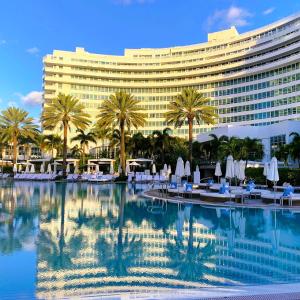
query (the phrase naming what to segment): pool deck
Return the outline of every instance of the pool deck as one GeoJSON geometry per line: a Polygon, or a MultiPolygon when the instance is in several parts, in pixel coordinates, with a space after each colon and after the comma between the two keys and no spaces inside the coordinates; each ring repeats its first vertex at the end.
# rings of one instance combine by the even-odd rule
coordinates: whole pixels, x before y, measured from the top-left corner
{"type": "Polygon", "coordinates": [[[129,292],[120,294],[116,293],[109,295],[103,295],[105,294],[84,297],[79,299],[95,299],[118,300],[125,299],[129,300],[134,299],[144,300],[148,299],[155,300],[166,300],[170,299],[187,300],[220,300],[222,299],[231,300],[293,300],[300,299],[300,283],[295,283],[293,284],[275,284],[256,286],[251,286],[245,285],[245,286],[219,287],[207,288],[191,290],[186,290],[180,289],[176,290],[152,291],[148,293],[139,293],[129,292]]]}
{"type": "MultiPolygon", "coordinates": [[[[278,204],[266,204],[259,200],[251,200],[244,203],[238,203],[233,201],[221,202],[211,202],[193,198],[186,198],[178,196],[170,196],[162,193],[157,189],[152,189],[150,190],[144,191],[142,195],[147,198],[153,199],[157,199],[167,201],[173,203],[184,203],[204,205],[208,206],[225,207],[235,207],[258,208],[281,209],[286,209],[296,211],[300,213],[300,206],[281,206],[278,204]]],[[[299,299],[300,300],[300,296],[299,299]]]]}

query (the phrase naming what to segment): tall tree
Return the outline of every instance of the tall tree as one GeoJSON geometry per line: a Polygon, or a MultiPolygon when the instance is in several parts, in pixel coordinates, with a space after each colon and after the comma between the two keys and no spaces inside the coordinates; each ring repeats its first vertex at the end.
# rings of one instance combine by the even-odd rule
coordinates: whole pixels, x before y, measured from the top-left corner
{"type": "Polygon", "coordinates": [[[300,134],[296,132],[293,132],[289,135],[294,138],[293,139],[291,143],[289,144],[290,154],[293,160],[298,161],[298,165],[300,165],[300,134]]]}
{"type": "Polygon", "coordinates": [[[60,149],[61,151],[62,140],[60,136],[56,134],[48,134],[50,135],[45,135],[43,140],[45,149],[49,151],[51,151],[51,157],[54,158],[54,150],[56,150],[58,155],[59,151],[60,149]]]}
{"type": "Polygon", "coordinates": [[[100,107],[100,112],[98,116],[99,120],[98,121],[100,126],[103,126],[103,128],[114,127],[119,127],[120,133],[120,160],[123,174],[124,174],[126,165],[125,156],[125,127],[127,127],[129,131],[132,126],[136,128],[140,127],[144,125],[146,121],[145,119],[146,115],[141,112],[140,102],[133,97],[132,95],[122,91],[119,91],[109,97],[109,99],[105,100],[100,107]]]}
{"type": "Polygon", "coordinates": [[[75,141],[79,142],[82,150],[82,158],[83,164],[85,160],[86,150],[87,149],[90,142],[96,144],[95,134],[93,131],[87,132],[83,131],[85,130],[78,129],[77,131],[78,133],[76,136],[71,139],[71,141],[75,141]]]}
{"type": "Polygon", "coordinates": [[[50,103],[47,103],[42,114],[42,124],[45,129],[53,130],[60,125],[63,129],[63,176],[66,177],[66,167],[67,151],[68,131],[70,126],[73,125],[76,129],[80,129],[85,130],[90,123],[90,115],[84,111],[84,106],[78,102],[79,100],[70,95],[60,94],[50,103]]]}
{"type": "Polygon", "coordinates": [[[170,128],[166,128],[162,131],[156,130],[152,132],[152,138],[153,152],[157,152],[160,154],[161,158],[161,163],[165,163],[165,153],[168,152],[170,146],[171,136],[170,137],[171,130],[170,128]]]}
{"type": "Polygon", "coordinates": [[[165,116],[168,126],[173,124],[176,128],[180,127],[187,121],[189,129],[189,159],[192,163],[192,151],[193,131],[193,127],[194,119],[199,126],[203,122],[207,124],[214,124],[217,117],[218,116],[216,112],[214,107],[209,105],[210,99],[205,97],[204,95],[193,88],[184,88],[181,94],[178,94],[174,100],[170,102],[168,106],[168,110],[165,114],[165,116]]]}
{"type": "Polygon", "coordinates": [[[38,126],[34,124],[33,118],[28,116],[28,112],[22,109],[14,107],[10,107],[0,113],[0,134],[1,140],[5,142],[12,143],[13,149],[13,162],[16,163],[17,161],[17,155],[20,137],[34,139],[38,132],[38,126]]]}

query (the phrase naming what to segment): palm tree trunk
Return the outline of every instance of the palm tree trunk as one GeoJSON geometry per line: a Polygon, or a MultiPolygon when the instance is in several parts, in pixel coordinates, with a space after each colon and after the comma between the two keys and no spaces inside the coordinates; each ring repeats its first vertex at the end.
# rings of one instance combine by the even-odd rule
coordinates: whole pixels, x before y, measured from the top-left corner
{"type": "Polygon", "coordinates": [[[68,127],[68,123],[66,122],[64,122],[63,127],[64,132],[63,149],[63,177],[66,177],[66,168],[67,152],[67,137],[68,131],[67,133],[68,127]]]}
{"type": "Polygon", "coordinates": [[[189,132],[189,159],[191,165],[192,163],[192,151],[193,135],[193,120],[188,120],[189,132]]]}
{"type": "Polygon", "coordinates": [[[125,170],[125,140],[125,136],[124,121],[121,121],[120,124],[121,141],[120,142],[120,161],[122,169],[122,175],[124,174],[125,170]]]}
{"type": "Polygon", "coordinates": [[[13,138],[13,162],[16,163],[17,163],[17,152],[18,148],[17,138],[16,134],[13,138]]]}

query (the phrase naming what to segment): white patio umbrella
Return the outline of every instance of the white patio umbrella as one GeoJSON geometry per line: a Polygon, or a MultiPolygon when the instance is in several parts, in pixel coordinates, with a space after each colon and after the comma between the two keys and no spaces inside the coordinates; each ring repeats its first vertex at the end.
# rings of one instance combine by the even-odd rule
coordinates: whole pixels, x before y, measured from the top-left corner
{"type": "Polygon", "coordinates": [[[22,164],[19,164],[18,171],[20,173],[21,173],[23,168],[22,169],[22,164]]]}
{"type": "Polygon", "coordinates": [[[128,165],[132,166],[140,166],[140,164],[135,161],[134,161],[128,165]]]}
{"type": "Polygon", "coordinates": [[[242,181],[245,179],[245,174],[246,162],[242,160],[240,160],[239,163],[239,173],[238,178],[241,182],[242,181]]]}
{"type": "Polygon", "coordinates": [[[268,172],[267,178],[268,180],[273,182],[274,184],[279,181],[278,164],[276,156],[275,158],[274,156],[271,160],[268,172]]]}
{"type": "Polygon", "coordinates": [[[194,184],[200,184],[200,174],[199,167],[197,164],[196,169],[194,173],[194,184]]]}
{"type": "Polygon", "coordinates": [[[155,176],[156,172],[156,166],[153,162],[152,169],[152,174],[154,174],[155,176]]]}
{"type": "Polygon", "coordinates": [[[13,173],[17,173],[18,169],[17,171],[17,164],[14,164],[13,167],[13,173]]]}
{"type": "Polygon", "coordinates": [[[99,165],[97,163],[95,167],[95,172],[98,173],[99,173],[99,165]]]}
{"type": "Polygon", "coordinates": [[[167,164],[164,164],[163,171],[165,174],[168,172],[168,168],[167,164]]]}
{"type": "Polygon", "coordinates": [[[74,173],[75,174],[79,174],[79,169],[78,164],[75,164],[74,173]]]}
{"type": "Polygon", "coordinates": [[[185,166],[185,172],[184,172],[187,177],[188,175],[188,178],[191,174],[190,163],[189,161],[186,161],[185,166]]]}
{"type": "Polygon", "coordinates": [[[175,175],[181,178],[182,177],[186,174],[185,173],[184,163],[181,157],[180,156],[177,160],[176,168],[175,173],[175,175]]]}
{"type": "Polygon", "coordinates": [[[231,180],[233,177],[234,179],[234,166],[233,159],[232,155],[230,155],[227,157],[226,166],[226,170],[225,177],[231,180]]]}
{"type": "Polygon", "coordinates": [[[29,163],[27,162],[26,164],[25,173],[29,173],[29,163]]]}
{"type": "Polygon", "coordinates": [[[216,163],[215,172],[214,174],[217,178],[218,176],[218,183],[220,179],[220,176],[222,176],[222,174],[220,162],[218,162],[216,163]]]}
{"type": "Polygon", "coordinates": [[[40,173],[44,173],[45,171],[45,166],[43,162],[40,167],[40,173]]]}
{"type": "Polygon", "coordinates": [[[50,174],[52,173],[52,170],[50,162],[47,167],[47,173],[50,174]]]}
{"type": "Polygon", "coordinates": [[[263,174],[266,178],[266,186],[267,184],[267,180],[269,168],[269,163],[266,162],[264,165],[263,174]]]}
{"type": "Polygon", "coordinates": [[[129,163],[126,163],[126,174],[130,173],[130,168],[129,163]]]}
{"type": "Polygon", "coordinates": [[[68,163],[66,167],[66,172],[67,174],[70,173],[70,164],[68,163]]]}
{"type": "Polygon", "coordinates": [[[31,164],[30,173],[35,173],[35,165],[33,164],[31,164]]]}
{"type": "MultiPolygon", "coordinates": [[[[110,171],[109,172],[110,174],[114,174],[114,167],[113,167],[113,162],[110,163],[110,171]]],[[[128,166],[126,165],[126,166],[128,166]]],[[[126,171],[127,172],[127,171],[126,171]]],[[[127,174],[127,173],[126,174],[127,174]]]]}
{"type": "Polygon", "coordinates": [[[168,172],[167,170],[168,174],[168,175],[172,174],[172,172],[171,165],[168,166],[168,172]]]}

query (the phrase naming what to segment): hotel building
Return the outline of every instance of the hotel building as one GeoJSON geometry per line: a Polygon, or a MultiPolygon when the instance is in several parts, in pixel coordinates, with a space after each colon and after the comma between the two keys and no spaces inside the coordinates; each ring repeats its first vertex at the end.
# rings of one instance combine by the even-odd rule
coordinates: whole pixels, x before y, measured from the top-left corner
{"type": "MultiPolygon", "coordinates": [[[[44,57],[44,105],[50,102],[60,92],[70,94],[77,97],[82,102],[95,123],[99,105],[113,93],[119,90],[123,90],[132,94],[139,100],[144,111],[147,115],[147,125],[137,130],[146,135],[150,134],[154,130],[161,130],[166,127],[164,116],[168,104],[184,87],[192,87],[202,92],[211,99],[211,105],[216,106],[219,116],[215,128],[231,125],[248,125],[257,126],[268,125],[282,121],[300,119],[300,14],[286,18],[267,26],[241,34],[233,27],[229,29],[208,34],[208,42],[192,45],[155,49],[125,49],[124,55],[118,56],[89,53],[83,48],[76,48],[75,52],[56,50],[44,57]]],[[[210,125],[202,124],[194,126],[194,136],[212,129],[210,125]]],[[[174,134],[183,137],[187,136],[189,126],[185,125],[178,129],[174,130],[174,134]]],[[[71,137],[76,130],[71,131],[71,137]]]]}

